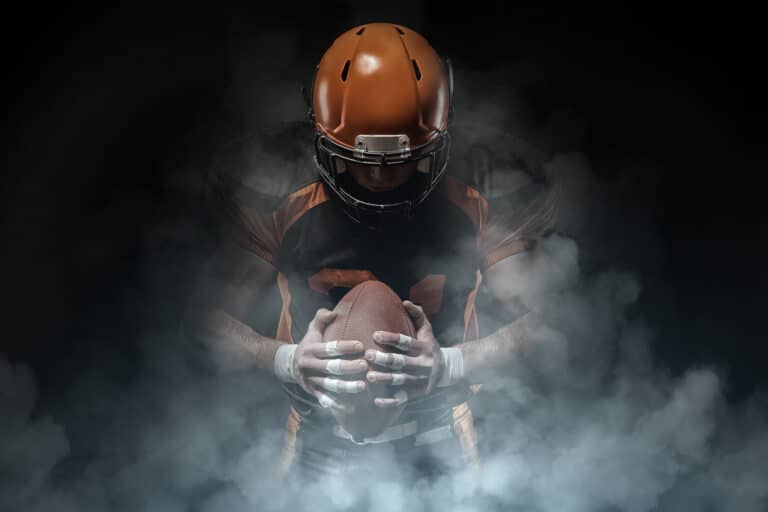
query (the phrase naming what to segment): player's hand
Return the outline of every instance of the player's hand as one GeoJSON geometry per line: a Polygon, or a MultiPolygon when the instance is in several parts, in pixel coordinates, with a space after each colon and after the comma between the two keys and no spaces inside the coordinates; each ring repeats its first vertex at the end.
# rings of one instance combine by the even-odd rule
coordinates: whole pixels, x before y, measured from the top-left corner
{"type": "Polygon", "coordinates": [[[351,412],[352,406],[343,404],[338,398],[344,394],[359,393],[365,390],[367,386],[361,375],[369,368],[363,357],[364,345],[356,340],[323,341],[323,332],[336,316],[335,312],[320,308],[309,325],[305,335],[298,345],[293,360],[293,372],[302,388],[310,394],[316,397],[322,406],[342,412],[351,412]],[[360,359],[349,360],[341,359],[341,356],[360,355],[360,359]],[[342,377],[359,375],[358,380],[349,380],[342,377]]]}
{"type": "Polygon", "coordinates": [[[380,407],[396,407],[411,398],[432,393],[435,386],[444,370],[445,364],[440,347],[433,333],[431,325],[422,307],[407,300],[402,303],[411,317],[417,330],[415,339],[400,333],[381,331],[374,332],[373,338],[376,343],[382,346],[389,346],[397,348],[406,354],[382,352],[375,350],[367,350],[365,356],[371,366],[371,370],[367,372],[366,377],[369,382],[383,382],[400,387],[394,398],[375,398],[375,404],[380,407]]]}

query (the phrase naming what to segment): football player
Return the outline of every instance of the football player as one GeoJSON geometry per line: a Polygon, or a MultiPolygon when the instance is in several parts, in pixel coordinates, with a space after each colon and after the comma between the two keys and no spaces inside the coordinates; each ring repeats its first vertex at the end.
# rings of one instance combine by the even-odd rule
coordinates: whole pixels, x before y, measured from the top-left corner
{"type": "Polygon", "coordinates": [[[477,440],[468,398],[491,372],[508,364],[527,342],[523,330],[514,321],[481,338],[475,301],[482,286],[492,295],[504,287],[499,277],[518,253],[531,250],[552,224],[555,201],[550,193],[513,212],[492,211],[488,198],[447,171],[451,140],[447,127],[452,116],[453,78],[451,68],[419,33],[399,24],[371,23],[353,28],[338,37],[320,60],[311,90],[310,115],[313,126],[314,161],[318,172],[314,179],[273,202],[232,177],[249,165],[241,143],[209,173],[208,195],[243,249],[252,256],[247,263],[229,269],[232,282],[248,292],[237,299],[220,298],[191,323],[194,336],[241,350],[242,357],[279,378],[291,401],[281,470],[313,475],[352,472],[369,465],[374,453],[383,451],[409,462],[412,470],[427,474],[478,463],[477,440]],[[348,290],[364,280],[382,280],[400,296],[418,331],[415,338],[386,331],[373,335],[382,350],[365,350],[358,340],[323,341],[324,328],[334,319],[333,307],[348,290]],[[376,398],[378,407],[406,406],[397,423],[373,438],[355,439],[337,425],[329,410],[346,410],[345,394],[361,392],[370,382],[383,382],[397,388],[390,398],[376,398]],[[248,325],[249,309],[276,282],[281,301],[276,333],[260,332],[248,325]],[[383,348],[395,346],[407,354],[392,354],[383,348]]]}

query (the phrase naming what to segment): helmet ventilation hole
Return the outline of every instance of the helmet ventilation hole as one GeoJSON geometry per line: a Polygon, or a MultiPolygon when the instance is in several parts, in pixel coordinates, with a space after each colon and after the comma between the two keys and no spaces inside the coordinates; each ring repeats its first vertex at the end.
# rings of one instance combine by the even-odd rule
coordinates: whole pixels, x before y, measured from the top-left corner
{"type": "Polygon", "coordinates": [[[342,71],[341,76],[342,81],[346,81],[351,61],[347,60],[342,71]]]}
{"type": "Polygon", "coordinates": [[[414,70],[417,80],[421,80],[421,76],[422,77],[420,69],[415,59],[413,59],[412,62],[414,70]]]}
{"type": "Polygon", "coordinates": [[[366,28],[367,27],[362,27],[359,31],[355,32],[357,33],[355,34],[359,36],[362,35],[366,28]]]}
{"type": "Polygon", "coordinates": [[[394,27],[400,35],[404,35],[405,33],[400,27],[396,26],[394,26],[394,27]]]}

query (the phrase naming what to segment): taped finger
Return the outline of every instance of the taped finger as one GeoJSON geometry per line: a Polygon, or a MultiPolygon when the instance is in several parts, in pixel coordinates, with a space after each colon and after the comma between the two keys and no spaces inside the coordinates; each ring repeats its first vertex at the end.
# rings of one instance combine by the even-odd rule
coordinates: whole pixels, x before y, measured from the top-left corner
{"type": "Polygon", "coordinates": [[[338,341],[335,340],[325,343],[325,355],[329,357],[336,357],[342,355],[338,348],[338,341]]]}
{"type": "Polygon", "coordinates": [[[405,352],[410,352],[414,350],[419,342],[418,338],[413,337],[400,333],[381,331],[376,331],[373,336],[374,341],[380,345],[385,345],[393,347],[405,352]]]}
{"type": "Polygon", "coordinates": [[[336,393],[345,393],[354,394],[359,393],[365,390],[365,383],[362,381],[348,381],[326,377],[324,378],[312,378],[312,382],[324,389],[336,393]]]}
{"type": "Polygon", "coordinates": [[[361,342],[354,340],[333,340],[328,342],[319,344],[313,348],[312,352],[316,357],[321,358],[337,357],[343,355],[353,355],[362,353],[364,351],[364,347],[361,342]]]}
{"type": "Polygon", "coordinates": [[[345,372],[342,371],[342,360],[338,359],[334,359],[327,361],[326,367],[327,373],[334,375],[341,375],[345,372]]]}
{"type": "Polygon", "coordinates": [[[411,337],[403,334],[399,334],[399,339],[396,345],[395,345],[398,349],[406,352],[411,350],[413,343],[414,339],[411,337]]]}
{"type": "Polygon", "coordinates": [[[408,401],[408,393],[402,389],[394,394],[392,398],[376,398],[374,401],[375,405],[382,408],[391,408],[400,406],[404,404],[408,401]]]}
{"type": "Polygon", "coordinates": [[[342,359],[330,359],[326,361],[318,361],[320,365],[317,369],[329,375],[349,375],[362,372],[368,369],[368,364],[361,359],[353,361],[346,361],[342,359]]]}
{"type": "Polygon", "coordinates": [[[338,405],[332,398],[327,395],[323,393],[318,393],[317,397],[321,407],[326,408],[331,408],[338,405]]]}
{"type": "Polygon", "coordinates": [[[423,381],[428,377],[423,375],[413,375],[401,372],[389,372],[369,371],[366,376],[367,380],[370,382],[384,382],[394,386],[402,386],[408,383],[414,383],[418,381],[423,381]]]}
{"type": "Polygon", "coordinates": [[[316,391],[315,395],[319,402],[320,406],[326,409],[332,409],[336,411],[346,413],[350,413],[354,411],[354,407],[350,405],[343,405],[330,396],[320,391],[316,391]]]}
{"type": "Polygon", "coordinates": [[[402,370],[405,366],[405,358],[402,354],[388,353],[377,351],[374,352],[373,362],[378,365],[390,368],[396,370],[402,370]]]}

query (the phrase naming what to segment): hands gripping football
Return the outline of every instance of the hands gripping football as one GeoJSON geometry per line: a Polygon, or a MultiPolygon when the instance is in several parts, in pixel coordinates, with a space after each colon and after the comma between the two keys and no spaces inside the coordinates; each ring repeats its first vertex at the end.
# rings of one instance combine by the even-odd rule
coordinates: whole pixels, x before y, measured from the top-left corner
{"type": "Polygon", "coordinates": [[[338,313],[324,309],[319,309],[310,323],[306,334],[300,343],[281,345],[275,359],[275,372],[282,380],[296,382],[306,391],[317,399],[321,406],[343,412],[352,412],[353,406],[344,403],[345,396],[366,391],[367,383],[381,382],[400,389],[392,398],[375,398],[374,405],[384,408],[397,407],[409,399],[429,394],[435,387],[453,384],[463,376],[463,366],[460,351],[456,348],[441,348],[433,333],[431,324],[421,307],[407,300],[402,303],[416,328],[416,336],[412,337],[401,333],[377,331],[373,335],[373,340],[379,346],[397,348],[401,353],[365,349],[363,343],[357,340],[343,340],[323,341],[324,330],[336,317],[338,313]]]}
{"type": "Polygon", "coordinates": [[[362,378],[363,374],[368,368],[367,362],[362,358],[364,350],[363,344],[356,340],[345,340],[323,341],[324,330],[337,316],[336,312],[321,308],[316,313],[309,325],[304,338],[297,344],[286,344],[279,347],[275,360],[275,372],[282,380],[296,382],[308,393],[318,399],[321,406],[335,409],[342,412],[351,412],[351,406],[338,399],[341,395],[360,393],[366,389],[366,383],[362,378]],[[360,359],[344,359],[344,357],[359,355],[360,359]]]}

